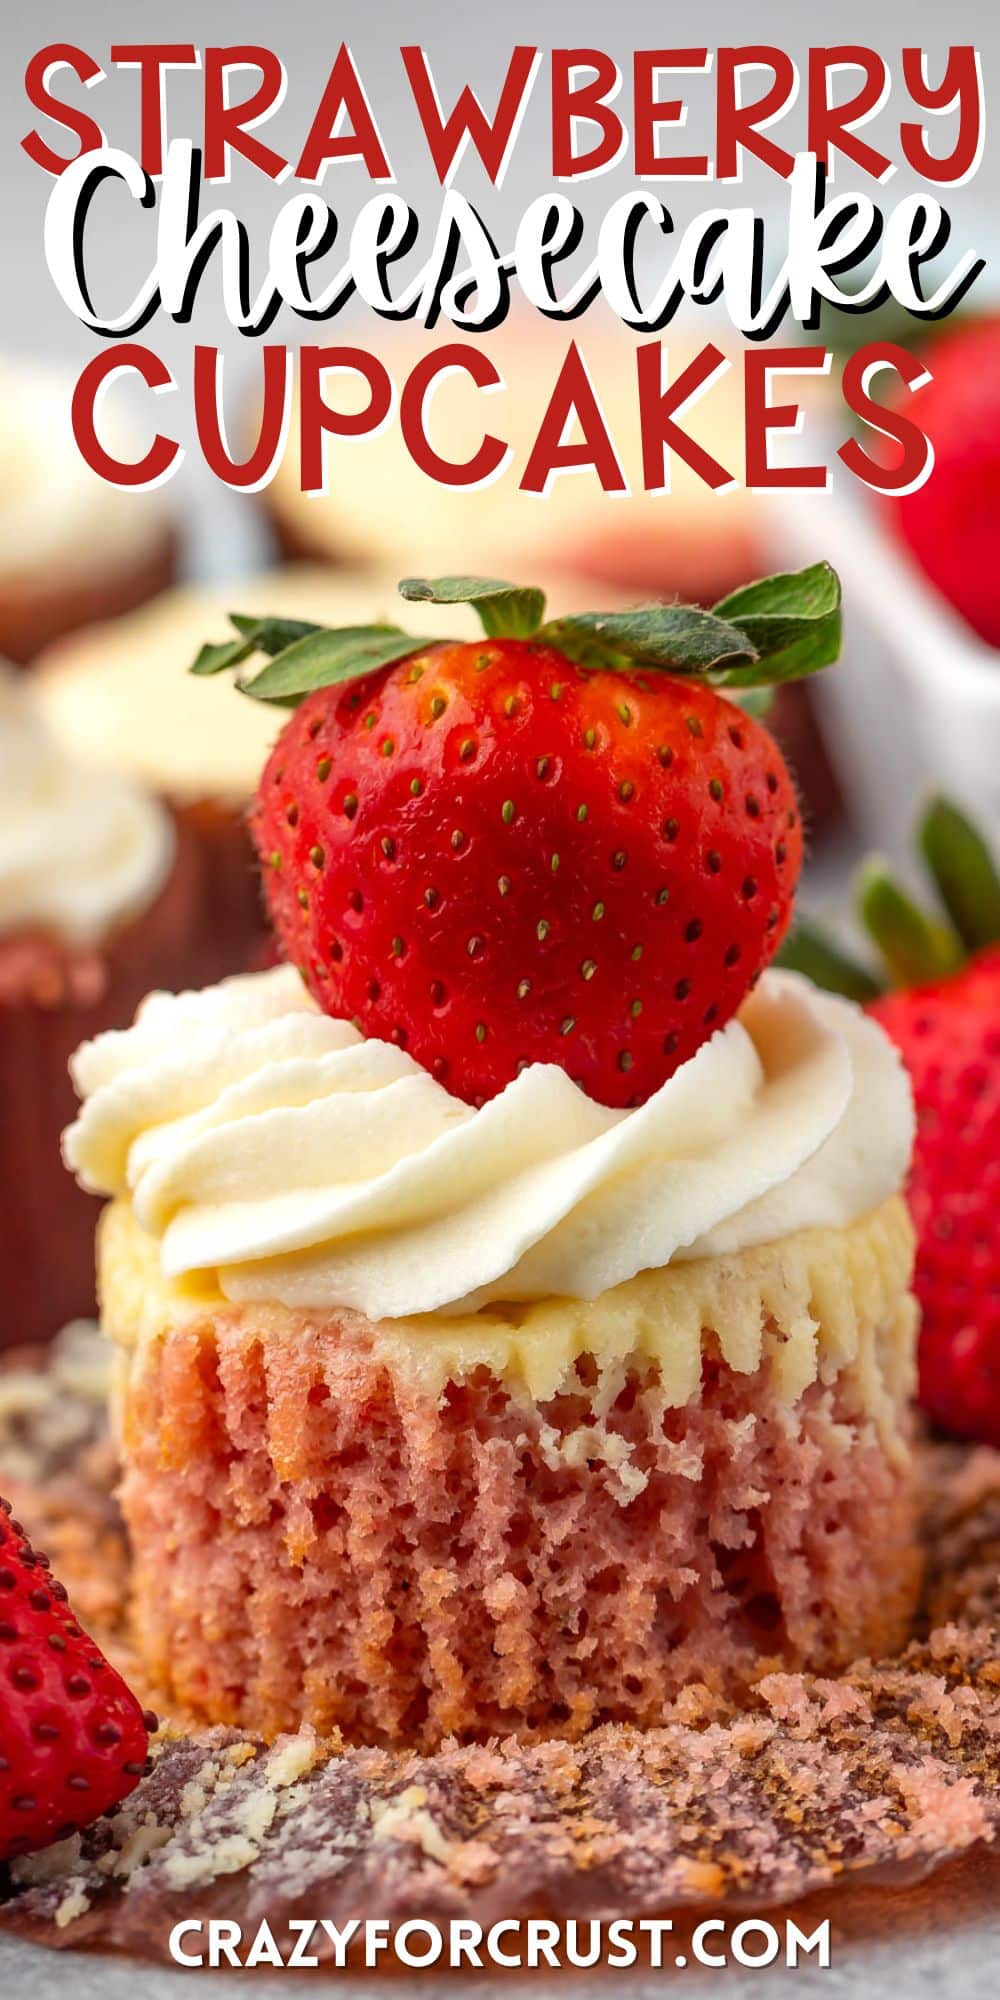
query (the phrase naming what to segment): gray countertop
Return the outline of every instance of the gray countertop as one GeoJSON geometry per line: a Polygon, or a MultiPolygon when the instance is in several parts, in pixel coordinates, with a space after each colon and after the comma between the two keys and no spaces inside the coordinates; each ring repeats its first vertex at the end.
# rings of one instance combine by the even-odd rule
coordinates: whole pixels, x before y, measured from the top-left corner
{"type": "MultiPolygon", "coordinates": [[[[780,1995],[824,1995],[826,2000],[922,2000],[933,1995],[949,2000],[995,2000],[1000,1972],[1000,1855],[976,1854],[913,1886],[892,1892],[859,1888],[813,1899],[795,1913],[801,1928],[810,1933],[825,1915],[831,1918],[831,1964],[827,1967],[708,1970],[690,1965],[676,1973],[668,1955],[664,1970],[612,1975],[627,2000],[654,2000],[670,1975],[719,2000],[777,2000],[780,1995]]],[[[218,1972],[191,1973],[93,1953],[58,1954],[36,1946],[0,1939],[0,1992],[23,2000],[112,2000],[176,2000],[183,1980],[194,1978],[220,1996],[233,1985],[218,1972]]],[[[417,1982],[428,1999],[464,2000],[474,1992],[479,2000],[510,1990],[511,1975],[404,1974],[391,1977],[325,1970],[313,1974],[314,1981],[335,1982],[346,2000],[376,2000],[417,1982]]],[[[607,1991],[608,1971],[529,1974],[532,1994],[539,2000],[566,1994],[568,1980],[576,2000],[596,2000],[607,1991]]],[[[274,2000],[291,1990],[287,1979],[276,1973],[257,1972],[252,1988],[257,2000],[274,2000]]]]}

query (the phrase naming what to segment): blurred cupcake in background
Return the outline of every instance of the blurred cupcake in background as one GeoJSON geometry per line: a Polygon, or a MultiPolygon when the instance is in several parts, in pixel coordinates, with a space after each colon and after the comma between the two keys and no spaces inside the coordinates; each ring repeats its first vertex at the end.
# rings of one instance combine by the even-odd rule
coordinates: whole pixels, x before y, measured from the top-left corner
{"type": "Polygon", "coordinates": [[[93,1310],[93,1200],[68,1184],[59,1153],[59,1133],[74,1105],[66,1063],[81,1034],[125,1024],[149,986],[186,985],[193,971],[191,939],[197,934],[198,879],[189,841],[162,805],[131,780],[87,763],[51,734],[32,700],[31,683],[7,671],[0,678],[0,1099],[0,1348],[47,1339],[68,1320],[93,1310]]]}
{"type": "MultiPolygon", "coordinates": [[[[196,985],[249,966],[265,937],[255,869],[242,821],[255,773],[282,718],[241,696],[228,680],[193,681],[187,671],[207,631],[230,637],[226,608],[264,609],[272,601],[261,579],[256,593],[240,583],[230,594],[185,587],[167,592],[127,617],[77,633],[44,653],[36,677],[39,705],[50,726],[84,758],[100,762],[156,797],[168,808],[185,837],[199,882],[199,906],[210,915],[196,985]]],[[[294,586],[277,609],[290,609],[301,601],[294,586]]]]}
{"type": "MultiPolygon", "coordinates": [[[[298,407],[293,412],[286,455],[263,498],[283,551],[288,557],[377,570],[441,573],[443,568],[501,576],[526,574],[528,566],[605,583],[636,597],[649,593],[711,603],[756,572],[758,553],[752,499],[741,486],[716,494],[681,462],[673,463],[671,494],[644,493],[635,354],[639,341],[620,325],[589,320],[576,337],[629,488],[628,496],[608,494],[591,468],[555,478],[543,500],[518,489],[571,336],[537,324],[509,325],[490,336],[489,354],[505,380],[505,390],[483,393],[463,371],[452,374],[431,394],[427,424],[434,448],[445,461],[468,462],[487,431],[510,444],[511,462],[492,484],[471,490],[439,484],[422,472],[407,451],[396,419],[377,436],[325,440],[329,492],[312,496],[301,492],[298,407]]],[[[689,435],[743,479],[743,374],[734,367],[709,388],[682,420],[689,435]]],[[[421,357],[441,345],[440,335],[389,328],[379,353],[399,387],[421,357]]],[[[326,394],[339,410],[364,406],[369,392],[359,377],[331,375],[326,394]]],[[[704,343],[688,334],[669,341],[671,379],[675,379],[704,343]]]]}
{"type": "MultiPolygon", "coordinates": [[[[677,419],[690,437],[729,471],[738,483],[716,492],[675,454],[670,465],[671,492],[645,492],[635,352],[642,342],[618,323],[589,319],[576,337],[629,489],[627,494],[607,494],[592,468],[555,478],[544,498],[521,492],[520,484],[570,337],[536,323],[510,324],[491,336],[489,351],[505,381],[506,391],[485,394],[461,371],[450,376],[432,396],[427,424],[434,448],[445,461],[468,461],[486,431],[509,443],[513,457],[493,484],[471,490],[438,484],[421,471],[407,451],[396,419],[376,437],[326,440],[327,493],[309,496],[301,491],[298,406],[293,411],[286,456],[262,498],[285,557],[359,570],[474,573],[531,581],[555,572],[589,604],[675,598],[707,606],[771,567],[769,524],[761,519],[761,501],[745,488],[744,386],[738,351],[728,356],[734,363],[677,419]]],[[[840,811],[839,786],[816,722],[808,688],[798,683],[779,690],[769,722],[796,772],[814,833],[835,819],[840,811]]],[[[389,329],[380,352],[398,387],[439,338],[409,329],[389,329]]],[[[676,380],[710,338],[725,352],[725,336],[701,327],[666,332],[670,381],[676,380]]],[[[330,379],[327,395],[339,410],[364,407],[369,389],[360,379],[343,373],[330,379]]]]}
{"type": "MultiPolygon", "coordinates": [[[[199,879],[199,906],[206,913],[197,974],[189,983],[202,984],[248,968],[270,944],[258,889],[258,872],[243,818],[268,751],[285,718],[284,710],[244,698],[228,676],[194,680],[187,671],[203,642],[230,639],[229,610],[291,617],[319,624],[371,623],[373,601],[386,619],[396,620],[403,610],[395,576],[362,586],[321,567],[292,566],[212,587],[184,587],[167,592],[131,616],[82,632],[50,649],[40,662],[36,678],[38,704],[49,725],[83,757],[102,763],[166,803],[183,834],[199,879]]],[[[441,629],[440,607],[406,605],[407,629],[441,629]]],[[[476,629],[475,617],[464,608],[443,622],[453,631],[476,629]]]]}
{"type": "MultiPolygon", "coordinates": [[[[131,610],[170,584],[176,572],[175,538],[158,494],[117,489],[91,471],[76,446],[70,423],[71,382],[68,376],[4,356],[0,360],[0,655],[17,664],[29,664],[44,647],[66,633],[131,610]]],[[[118,426],[120,455],[138,459],[142,451],[108,407],[101,424],[118,426]]]]}

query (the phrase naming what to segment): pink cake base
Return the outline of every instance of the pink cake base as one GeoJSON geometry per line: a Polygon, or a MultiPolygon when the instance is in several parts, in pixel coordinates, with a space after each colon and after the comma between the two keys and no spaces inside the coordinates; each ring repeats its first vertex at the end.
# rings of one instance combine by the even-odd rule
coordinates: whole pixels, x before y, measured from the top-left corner
{"type": "Polygon", "coordinates": [[[601,1721],[655,1723],[681,1687],[695,1679],[730,1695],[777,1666],[829,1669],[903,1644],[919,1583],[910,1477],[904,1453],[888,1457],[847,1372],[831,1388],[813,1384],[791,1409],[778,1399],[766,1367],[747,1377],[709,1361],[700,1402],[664,1411],[651,1379],[628,1375],[606,1429],[631,1447],[627,1478],[603,1455],[560,1458],[565,1440],[594,1421],[584,1356],[577,1389],[536,1409],[484,1370],[436,1404],[380,1362],[367,1321],[279,1316],[255,1337],[252,1318],[231,1308],[179,1329],[133,1364],[124,1404],[124,1509],[135,1550],[136,1636],[146,1666],[166,1700],[199,1718],[275,1735],[306,1722],[362,1742],[432,1747],[446,1737],[579,1735],[601,1721]]]}
{"type": "MultiPolygon", "coordinates": [[[[119,1813],[0,1877],[0,1958],[7,1935],[69,1952],[96,1948],[169,1962],[172,1925],[189,1916],[235,1921],[251,1939],[264,1917],[287,1954],[304,1909],[341,1925],[352,1919],[468,1918],[485,1928],[503,1917],[616,1918],[673,1914],[676,1947],[708,1905],[728,1916],[783,1907],[811,1935],[819,1919],[834,1918],[836,1963],[861,1937],[898,1940],[993,1915],[1000,1875],[1000,1454],[934,1446],[917,1455],[927,1580],[915,1638],[897,1658],[855,1663],[835,1679],[779,1672],[758,1682],[740,1706],[688,1687],[653,1731],[611,1725],[569,1743],[444,1746],[430,1755],[317,1740],[306,1730],[270,1751],[248,1734],[167,1726],[155,1744],[153,1767],[119,1813]]],[[[113,1457],[103,1437],[100,1384],[75,1342],[14,1394],[0,1355],[0,1480],[38,1546],[45,1546],[95,1636],[134,1680],[116,1589],[129,1567],[109,1491],[113,1457]]]]}

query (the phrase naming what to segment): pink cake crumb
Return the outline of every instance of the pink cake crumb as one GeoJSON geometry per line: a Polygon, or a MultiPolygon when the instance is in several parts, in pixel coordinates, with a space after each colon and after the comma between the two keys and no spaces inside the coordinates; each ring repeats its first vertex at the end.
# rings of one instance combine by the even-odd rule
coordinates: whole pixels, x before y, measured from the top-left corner
{"type": "Polygon", "coordinates": [[[138,1647],[164,1698],[203,1720],[251,1728],[268,1738],[306,1723],[360,1742],[433,1746],[447,1738],[579,1736],[600,1722],[657,1723],[671,1699],[691,1680],[733,1695],[770,1668],[809,1666],[823,1671],[904,1642],[919,1582],[911,1485],[905,1450],[888,1453],[873,1421],[859,1410],[850,1371],[785,1404],[765,1367],[749,1377],[708,1360],[700,1401],[665,1410],[653,1371],[628,1373],[606,1421],[597,1421],[590,1357],[580,1360],[572,1390],[536,1407],[483,1368],[436,1402],[386,1368],[369,1322],[348,1314],[248,1337],[246,1317],[232,1308],[176,1330],[134,1374],[126,1402],[123,1504],[134,1547],[138,1647]]]}

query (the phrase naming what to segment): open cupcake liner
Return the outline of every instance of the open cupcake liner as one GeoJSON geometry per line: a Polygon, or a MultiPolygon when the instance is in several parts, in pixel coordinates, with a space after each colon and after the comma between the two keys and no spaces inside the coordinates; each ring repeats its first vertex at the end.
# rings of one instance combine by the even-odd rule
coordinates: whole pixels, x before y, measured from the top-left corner
{"type": "MultiPolygon", "coordinates": [[[[617,1916],[772,1907],[850,1885],[903,1885],[996,1838],[1000,1827],[1000,1454],[927,1444],[919,1453],[927,1579],[914,1639],[896,1658],[857,1663],[839,1676],[770,1673],[738,1707],[695,1685],[681,1695],[653,1730],[603,1726],[576,1743],[445,1745],[432,1755],[348,1747],[304,1729],[268,1748],[236,1730],[191,1731],[168,1723],[156,1745],[152,1769],[119,1813],[55,1848],[16,1864],[0,1894],[0,1930],[61,1948],[96,1946],[166,1960],[171,1925],[182,1917],[230,1917],[250,1932],[266,1917],[280,1945],[290,1920],[309,1908],[340,1924],[351,1917],[497,1920],[505,1916],[617,1916]]],[[[110,1495],[112,1472],[92,1382],[72,1392],[57,1357],[52,1383],[63,1411],[75,1392],[83,1435],[70,1445],[51,1438],[51,1399],[23,1372],[0,1400],[0,1484],[16,1448],[19,1479],[6,1481],[30,1531],[42,1534],[72,1594],[89,1591],[94,1634],[128,1667],[121,1594],[128,1561],[110,1495]],[[72,1527],[87,1511],[102,1523],[104,1572],[120,1586],[102,1621],[92,1611],[94,1552],[72,1527]]]]}

